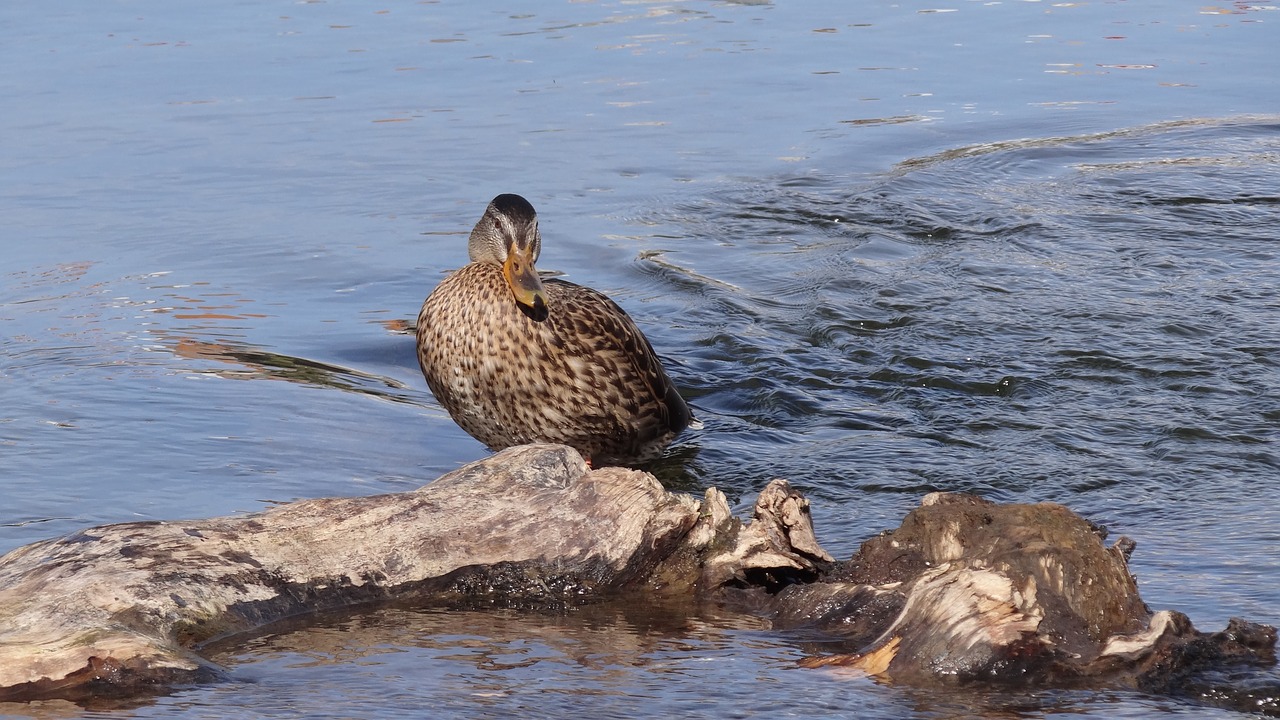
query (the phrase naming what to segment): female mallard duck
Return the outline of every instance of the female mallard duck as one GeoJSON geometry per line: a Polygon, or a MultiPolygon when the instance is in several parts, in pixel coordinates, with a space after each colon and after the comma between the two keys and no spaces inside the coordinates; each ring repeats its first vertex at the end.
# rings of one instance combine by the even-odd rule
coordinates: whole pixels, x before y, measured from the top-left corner
{"type": "Polygon", "coordinates": [[[469,236],[470,263],[444,279],[424,302],[417,323],[418,359],[428,385],[439,402],[465,431],[494,450],[530,442],[554,442],[572,446],[596,465],[642,463],[659,455],[664,447],[693,421],[690,410],[669,379],[651,345],[624,310],[596,290],[557,279],[541,280],[535,267],[541,243],[535,209],[521,196],[506,193],[493,199],[469,236]]]}

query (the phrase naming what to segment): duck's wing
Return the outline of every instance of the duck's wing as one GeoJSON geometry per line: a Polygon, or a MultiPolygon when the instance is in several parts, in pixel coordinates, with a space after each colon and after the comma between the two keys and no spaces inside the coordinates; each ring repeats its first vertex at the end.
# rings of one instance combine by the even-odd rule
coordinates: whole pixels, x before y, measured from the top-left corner
{"type": "Polygon", "coordinates": [[[669,378],[651,344],[628,314],[606,295],[590,288],[557,279],[546,281],[559,334],[571,336],[584,353],[614,355],[619,365],[629,370],[634,382],[627,382],[627,390],[643,403],[655,403],[667,431],[677,433],[688,427],[692,419],[688,406],[669,378]]]}

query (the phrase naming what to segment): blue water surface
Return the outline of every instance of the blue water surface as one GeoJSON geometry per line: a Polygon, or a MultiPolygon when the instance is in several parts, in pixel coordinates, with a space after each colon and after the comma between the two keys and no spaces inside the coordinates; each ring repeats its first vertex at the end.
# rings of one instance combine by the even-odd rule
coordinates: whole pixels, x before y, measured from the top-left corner
{"type": "MultiPolygon", "coordinates": [[[[1132,566],[1150,605],[1181,609],[1206,630],[1234,616],[1280,623],[1279,330],[1280,90],[1275,81],[1279,15],[1272,5],[1145,2],[562,2],[522,6],[480,2],[69,2],[0,5],[0,249],[0,552],[100,523],[229,515],[299,498],[407,490],[488,452],[449,421],[425,387],[405,327],[437,280],[466,261],[465,236],[493,194],[518,191],[540,209],[544,268],[608,292],[638,320],[707,426],[683,436],[655,472],[676,489],[721,488],[742,507],[773,477],[787,477],[812,497],[820,541],[840,557],[899,520],[929,490],[968,490],[1002,501],[1057,501],[1139,542],[1132,566]]],[[[0,705],[0,713],[67,716],[412,717],[552,717],[584,712],[641,717],[1227,716],[1196,701],[1120,691],[933,692],[796,669],[802,647],[747,618],[586,612],[566,617],[390,611],[267,635],[218,655],[233,679],[125,709],[64,704],[0,705]]]]}

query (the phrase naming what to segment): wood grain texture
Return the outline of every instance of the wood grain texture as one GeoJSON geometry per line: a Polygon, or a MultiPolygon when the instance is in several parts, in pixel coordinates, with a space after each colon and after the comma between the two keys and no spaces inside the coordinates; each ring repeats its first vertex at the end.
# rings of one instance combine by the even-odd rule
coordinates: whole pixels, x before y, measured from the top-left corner
{"type": "Polygon", "coordinates": [[[576,452],[562,445],[517,447],[463,468],[413,492],[360,497],[305,500],[249,515],[189,521],[130,523],[94,528],[68,537],[28,545],[0,558],[0,697],[55,693],[94,682],[118,688],[201,678],[212,672],[190,648],[213,638],[246,631],[288,617],[414,593],[501,594],[507,601],[590,597],[618,588],[644,575],[697,522],[699,504],[688,496],[667,493],[651,475],[617,467],[591,471],[576,452]]]}

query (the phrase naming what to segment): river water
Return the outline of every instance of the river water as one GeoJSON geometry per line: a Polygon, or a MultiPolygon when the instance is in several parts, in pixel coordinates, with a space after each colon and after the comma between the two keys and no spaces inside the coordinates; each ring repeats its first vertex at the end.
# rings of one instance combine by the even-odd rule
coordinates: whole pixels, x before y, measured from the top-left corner
{"type": "MultiPolygon", "coordinates": [[[[745,507],[771,477],[787,477],[811,497],[820,541],[838,557],[901,518],[929,490],[967,490],[1001,501],[1058,501],[1138,542],[1132,565],[1151,607],[1180,609],[1208,631],[1234,616],[1280,624],[1280,86],[1276,82],[1280,14],[1274,6],[1151,2],[555,2],[523,7],[484,2],[70,2],[0,7],[0,213],[4,214],[0,286],[0,551],[100,523],[243,513],[298,498],[408,490],[487,452],[450,422],[425,388],[405,326],[442,274],[465,263],[465,236],[493,194],[520,192],[540,210],[544,268],[608,292],[638,320],[705,423],[652,469],[672,488],[696,491],[715,484],[745,507]]],[[[0,705],[0,714],[58,717],[544,717],[573,715],[659,717],[1231,716],[1196,702],[1118,690],[930,692],[795,668],[807,647],[743,617],[612,606],[554,616],[393,608],[281,630],[218,651],[233,680],[127,706],[0,705]]]]}

